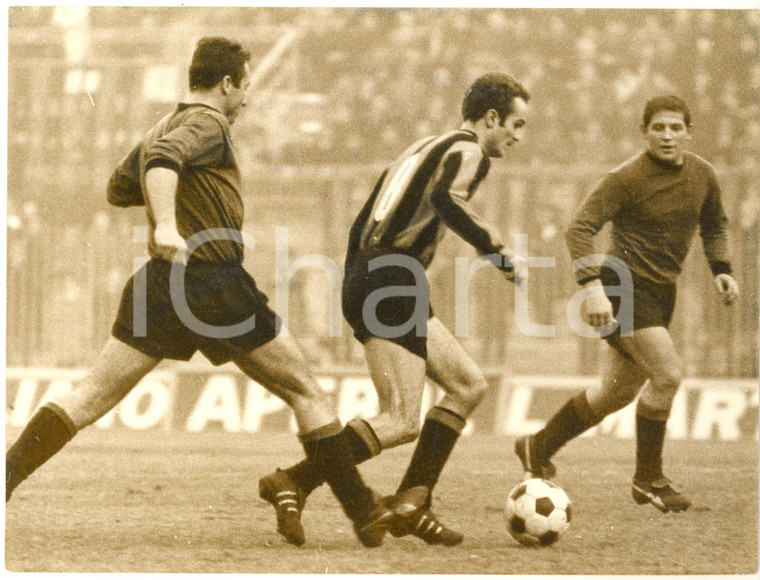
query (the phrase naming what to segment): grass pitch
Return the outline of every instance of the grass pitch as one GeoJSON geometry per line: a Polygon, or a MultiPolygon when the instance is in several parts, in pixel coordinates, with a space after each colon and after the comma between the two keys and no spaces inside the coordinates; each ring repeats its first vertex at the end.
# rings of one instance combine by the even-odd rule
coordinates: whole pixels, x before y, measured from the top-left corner
{"type": "MultiPolygon", "coordinates": [[[[555,545],[547,548],[523,548],[506,533],[502,508],[508,491],[522,478],[519,463],[512,452],[512,438],[484,435],[461,438],[434,493],[434,509],[447,524],[466,533],[465,543],[453,548],[427,546],[415,538],[387,538],[382,548],[364,549],[353,535],[351,526],[326,486],[310,496],[303,517],[308,542],[299,549],[285,543],[276,532],[273,508],[258,498],[258,477],[302,458],[302,451],[293,434],[259,434],[134,432],[89,428],[16,490],[5,511],[5,567],[11,571],[68,572],[293,573],[504,574],[751,574],[758,570],[758,444],[753,438],[734,442],[667,441],[665,455],[667,473],[693,501],[692,509],[682,514],[662,514],[651,506],[637,506],[630,497],[635,442],[602,437],[577,439],[557,454],[558,482],[574,501],[571,528],[555,545]]],[[[384,494],[394,491],[409,461],[412,445],[384,452],[360,468],[368,483],[384,494]]],[[[8,430],[7,443],[15,439],[18,430],[8,430]]]]}

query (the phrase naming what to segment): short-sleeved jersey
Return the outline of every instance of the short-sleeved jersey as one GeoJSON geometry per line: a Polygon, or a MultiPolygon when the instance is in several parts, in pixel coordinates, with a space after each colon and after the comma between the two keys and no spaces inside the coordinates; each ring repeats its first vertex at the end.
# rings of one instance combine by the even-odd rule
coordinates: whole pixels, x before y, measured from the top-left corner
{"type": "MultiPolygon", "coordinates": [[[[127,156],[124,161],[136,159],[139,167],[116,169],[128,173],[138,172],[141,188],[145,192],[145,173],[153,167],[165,167],[177,172],[178,176],[175,205],[178,231],[187,240],[196,234],[210,230],[223,230],[225,239],[213,239],[219,236],[213,233],[206,239],[213,240],[202,244],[194,251],[192,258],[206,262],[236,264],[241,264],[243,260],[242,228],[244,208],[240,192],[241,181],[227,118],[220,112],[208,106],[180,103],[174,111],[165,117],[150,130],[138,146],[139,154],[127,156]]],[[[148,196],[144,195],[150,230],[149,253],[156,258],[153,239],[156,224],[148,196]]]]}
{"type": "Polygon", "coordinates": [[[468,202],[490,169],[490,161],[478,143],[476,134],[464,129],[420,140],[409,147],[383,173],[352,227],[350,234],[347,263],[358,251],[379,248],[414,256],[426,267],[430,264],[447,226],[469,243],[482,255],[497,253],[503,246],[498,236],[473,210],[468,202]]]}
{"type": "MultiPolygon", "coordinates": [[[[713,274],[731,272],[727,227],[727,218],[722,205],[719,184],[713,168],[707,161],[691,153],[686,152],[683,165],[677,166],[664,162],[645,152],[627,161],[606,175],[600,184],[586,199],[568,230],[566,237],[572,258],[576,260],[595,253],[593,238],[608,220],[612,225],[612,242],[608,253],[626,263],[633,275],[660,284],[674,283],[680,271],[695,232],[699,228],[705,253],[713,274]]],[[[577,281],[582,283],[599,275],[599,267],[589,267],[576,270],[577,281]]]]}

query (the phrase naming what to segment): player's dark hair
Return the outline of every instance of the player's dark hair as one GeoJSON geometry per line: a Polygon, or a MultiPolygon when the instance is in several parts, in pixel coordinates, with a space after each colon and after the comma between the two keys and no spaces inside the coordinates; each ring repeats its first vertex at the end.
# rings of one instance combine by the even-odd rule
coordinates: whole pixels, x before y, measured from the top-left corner
{"type": "Polygon", "coordinates": [[[509,75],[501,73],[489,73],[478,78],[472,85],[465,96],[462,105],[462,115],[464,120],[476,122],[484,116],[488,110],[492,109],[496,110],[502,123],[512,111],[512,103],[515,98],[521,98],[527,102],[530,98],[529,92],[515,79],[509,75]]]}
{"type": "Polygon", "coordinates": [[[197,42],[189,69],[189,86],[191,90],[206,89],[214,88],[225,76],[230,76],[234,86],[238,89],[245,74],[245,63],[250,60],[250,53],[242,48],[239,43],[222,37],[204,37],[197,42]]]}
{"type": "Polygon", "coordinates": [[[684,100],[674,95],[660,95],[652,98],[646,103],[642,117],[643,127],[648,127],[653,116],[660,111],[666,111],[681,112],[684,117],[684,122],[689,128],[691,119],[689,109],[684,100]]]}

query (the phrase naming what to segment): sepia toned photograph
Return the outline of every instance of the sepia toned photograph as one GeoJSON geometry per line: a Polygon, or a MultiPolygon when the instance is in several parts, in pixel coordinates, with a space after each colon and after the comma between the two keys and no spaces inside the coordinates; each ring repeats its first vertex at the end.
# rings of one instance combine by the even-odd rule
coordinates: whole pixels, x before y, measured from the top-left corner
{"type": "Polygon", "coordinates": [[[757,576],[758,568],[758,447],[760,279],[760,11],[757,6],[580,7],[457,6],[7,6],[5,342],[5,446],[4,573],[21,573],[647,575],[757,576]]]}

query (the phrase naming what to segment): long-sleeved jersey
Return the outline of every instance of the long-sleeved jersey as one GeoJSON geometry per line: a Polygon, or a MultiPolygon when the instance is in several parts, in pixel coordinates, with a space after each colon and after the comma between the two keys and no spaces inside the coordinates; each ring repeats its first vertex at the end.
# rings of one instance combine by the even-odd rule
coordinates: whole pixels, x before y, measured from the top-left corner
{"type": "MultiPolygon", "coordinates": [[[[706,257],[714,274],[731,273],[727,226],[727,218],[722,205],[719,185],[713,167],[697,155],[687,152],[681,167],[666,163],[645,152],[630,159],[606,175],[600,184],[585,200],[567,232],[566,238],[573,261],[596,253],[593,238],[608,221],[612,221],[612,243],[607,253],[625,262],[635,277],[641,277],[656,283],[674,283],[680,271],[695,232],[699,228],[706,257]]],[[[576,279],[580,284],[599,275],[599,268],[592,266],[576,270],[576,279]]]]}
{"type": "Polygon", "coordinates": [[[182,104],[153,127],[131,153],[125,157],[116,169],[109,185],[109,199],[113,185],[128,184],[139,190],[145,203],[150,230],[149,253],[155,257],[153,238],[156,224],[148,197],[145,193],[145,173],[153,167],[165,167],[177,172],[178,176],[175,204],[175,212],[179,234],[186,239],[206,230],[221,229],[225,231],[225,239],[213,239],[199,246],[193,253],[193,258],[207,262],[241,264],[243,260],[243,246],[240,231],[243,223],[244,207],[240,192],[241,178],[235,156],[227,118],[220,112],[205,105],[182,104]]]}
{"type": "Polygon", "coordinates": [[[497,253],[503,246],[497,234],[473,210],[468,202],[490,169],[490,160],[478,144],[476,134],[465,130],[456,130],[440,136],[422,139],[409,147],[382,174],[371,195],[353,224],[350,232],[347,262],[359,251],[376,248],[387,248],[389,252],[404,253],[418,258],[425,268],[429,265],[447,226],[475,248],[482,255],[497,253]]]}

